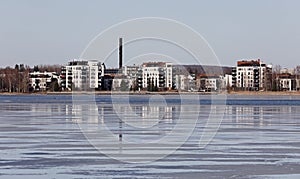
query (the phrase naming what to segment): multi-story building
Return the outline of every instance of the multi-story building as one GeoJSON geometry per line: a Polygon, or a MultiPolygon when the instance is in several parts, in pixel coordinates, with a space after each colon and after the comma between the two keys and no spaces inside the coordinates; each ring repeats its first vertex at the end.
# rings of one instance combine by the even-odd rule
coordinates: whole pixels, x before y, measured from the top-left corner
{"type": "Polygon", "coordinates": [[[67,90],[72,90],[76,89],[79,90],[96,89],[100,89],[101,87],[102,82],[102,78],[104,75],[104,67],[105,69],[103,62],[102,64],[96,60],[72,60],[66,66],[62,68],[62,82],[61,86],[65,88],[67,90]]]}
{"type": "Polygon", "coordinates": [[[141,85],[143,89],[150,87],[148,86],[153,86],[158,88],[159,89],[165,89],[163,90],[171,89],[172,87],[172,63],[166,62],[146,62],[148,63],[143,63],[141,67],[142,71],[141,78],[142,76],[141,85]]]}
{"type": "Polygon", "coordinates": [[[196,83],[197,88],[198,86],[199,91],[216,91],[221,89],[221,79],[219,75],[202,74],[201,74],[197,76],[196,83]]]}
{"type": "Polygon", "coordinates": [[[272,66],[264,63],[259,59],[255,60],[245,60],[239,61],[238,60],[237,65],[232,71],[232,79],[233,87],[234,87],[238,90],[270,90],[271,88],[271,84],[272,66]]]}
{"type": "Polygon", "coordinates": [[[46,72],[34,71],[29,73],[29,90],[32,91],[45,91],[49,89],[52,82],[60,80],[59,79],[59,75],[55,72],[46,72]]]}
{"type": "Polygon", "coordinates": [[[296,90],[296,82],[295,75],[293,75],[289,73],[283,73],[278,75],[278,85],[279,83],[278,89],[281,91],[289,91],[296,90]]]}

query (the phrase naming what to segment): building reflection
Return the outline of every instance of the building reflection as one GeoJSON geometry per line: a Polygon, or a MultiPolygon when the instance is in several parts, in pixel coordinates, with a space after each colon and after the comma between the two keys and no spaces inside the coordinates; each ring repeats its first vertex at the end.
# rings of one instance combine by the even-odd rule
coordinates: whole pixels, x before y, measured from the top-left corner
{"type": "Polygon", "coordinates": [[[104,127],[118,137],[120,142],[125,137],[138,138],[151,139],[155,140],[156,138],[160,138],[170,132],[176,124],[180,111],[185,109],[181,106],[172,106],[152,105],[154,106],[146,105],[125,105],[120,104],[116,105],[100,104],[96,105],[74,104],[72,106],[72,111],[69,111],[69,107],[65,107],[67,116],[72,115],[72,121],[81,125],[81,128],[86,127],[91,124],[95,124],[88,129],[97,130],[104,127]],[[98,128],[94,127],[98,125],[98,128]]]}
{"type": "MultiPolygon", "coordinates": [[[[0,110],[7,112],[2,115],[10,115],[9,112],[13,112],[16,115],[25,115],[29,121],[40,123],[49,123],[59,121],[69,124],[79,123],[80,124],[90,124],[96,126],[104,125],[111,131],[122,138],[126,135],[138,135],[147,133],[151,136],[155,135],[159,136],[166,135],[172,131],[180,118],[194,118],[198,119],[198,125],[199,129],[204,125],[208,118],[211,111],[216,110],[215,106],[205,105],[200,105],[200,107],[195,107],[195,105],[159,105],[138,104],[122,105],[122,104],[115,106],[112,104],[93,104],[51,103],[33,103],[22,104],[13,103],[9,104],[2,104],[0,110]],[[180,116],[183,111],[188,111],[184,116],[180,116]],[[137,121],[136,125],[131,125],[131,122],[135,122],[137,121]],[[189,111],[197,111],[198,109],[199,113],[194,113],[189,111]]],[[[288,124],[299,125],[300,123],[299,116],[300,106],[278,105],[264,105],[260,106],[246,105],[227,105],[224,118],[222,125],[230,124],[237,128],[253,127],[257,126],[284,125],[288,124]]]]}
{"type": "Polygon", "coordinates": [[[248,106],[243,105],[239,106],[227,106],[226,109],[226,114],[227,118],[231,119],[231,122],[236,125],[236,127],[258,126],[266,126],[276,124],[276,125],[286,123],[287,121],[296,123],[300,123],[297,121],[291,121],[295,119],[295,118],[294,114],[298,113],[300,109],[298,106],[264,106],[248,106]]]}
{"type": "Polygon", "coordinates": [[[83,116],[83,118],[74,120],[74,122],[84,122],[87,118],[84,117],[84,114],[95,115],[94,113],[97,111],[98,118],[96,122],[94,118],[93,120],[96,123],[111,123],[114,118],[130,117],[134,117],[134,119],[139,120],[149,120],[156,119],[158,123],[176,123],[176,121],[179,117],[181,111],[185,111],[190,110],[191,106],[180,105],[164,106],[157,105],[153,106],[145,105],[119,105],[115,106],[111,105],[101,105],[103,104],[94,105],[70,104],[66,104],[61,110],[65,111],[66,116],[76,116],[78,117],[83,116]],[[129,116],[131,112],[135,116],[129,116]]]}

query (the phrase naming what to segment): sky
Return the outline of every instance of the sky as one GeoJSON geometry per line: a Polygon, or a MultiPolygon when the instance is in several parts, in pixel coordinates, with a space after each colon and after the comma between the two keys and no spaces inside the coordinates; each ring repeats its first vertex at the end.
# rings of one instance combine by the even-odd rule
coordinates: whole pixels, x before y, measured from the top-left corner
{"type": "MultiPolygon", "coordinates": [[[[209,0],[205,1],[197,0],[192,1],[160,0],[128,0],[124,1],[110,0],[105,1],[97,0],[53,0],[49,1],[31,0],[22,1],[16,0],[0,0],[0,67],[13,66],[17,63],[26,64],[30,66],[41,64],[66,64],[69,60],[79,58],[84,49],[98,34],[113,25],[129,19],[145,17],[159,17],[172,19],[187,25],[200,34],[209,44],[217,56],[221,64],[227,66],[234,66],[239,59],[246,59],[259,58],[267,63],[289,68],[299,65],[300,41],[300,1],[294,0],[228,0],[224,1],[218,0],[209,0]]],[[[108,66],[117,66],[117,63],[112,63],[108,66]]],[[[193,63],[187,59],[186,63],[193,63]]]]}

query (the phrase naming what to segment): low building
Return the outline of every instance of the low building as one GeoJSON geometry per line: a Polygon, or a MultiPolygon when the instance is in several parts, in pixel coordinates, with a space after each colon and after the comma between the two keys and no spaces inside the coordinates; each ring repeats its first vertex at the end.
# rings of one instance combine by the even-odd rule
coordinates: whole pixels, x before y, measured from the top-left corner
{"type": "Polygon", "coordinates": [[[135,81],[131,79],[127,76],[122,74],[117,74],[119,75],[115,75],[112,82],[112,90],[115,91],[129,91],[133,89],[133,81],[135,81]]]}
{"type": "Polygon", "coordinates": [[[279,83],[278,82],[279,86],[279,90],[282,91],[289,91],[296,90],[296,82],[295,75],[293,75],[289,73],[283,73],[278,75],[278,79],[277,79],[279,83]]]}
{"type": "Polygon", "coordinates": [[[197,76],[196,83],[197,88],[198,86],[199,91],[216,91],[221,89],[221,79],[219,75],[205,74],[201,74],[197,76]]]}
{"type": "Polygon", "coordinates": [[[123,74],[130,78],[131,79],[136,79],[137,77],[138,72],[140,68],[140,66],[134,65],[130,66],[123,66],[122,69],[122,74],[123,74]]]}
{"type": "Polygon", "coordinates": [[[45,91],[49,89],[51,84],[52,83],[56,81],[57,83],[59,79],[59,75],[55,72],[46,72],[34,71],[29,73],[29,91],[45,91]]]}
{"type": "Polygon", "coordinates": [[[120,79],[118,79],[114,77],[119,76],[122,74],[122,69],[116,68],[106,68],[104,65],[104,76],[102,77],[101,86],[100,90],[109,91],[113,90],[118,87],[116,86],[117,82],[120,79]],[[115,79],[115,83],[114,84],[114,79],[115,79]]]}

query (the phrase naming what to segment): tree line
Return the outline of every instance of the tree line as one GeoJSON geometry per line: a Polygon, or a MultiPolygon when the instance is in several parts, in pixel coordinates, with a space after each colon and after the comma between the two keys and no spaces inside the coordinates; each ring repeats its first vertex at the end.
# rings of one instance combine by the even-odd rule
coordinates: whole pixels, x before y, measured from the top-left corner
{"type": "Polygon", "coordinates": [[[29,92],[29,87],[28,85],[30,81],[29,77],[29,73],[33,71],[41,71],[41,72],[45,71],[52,72],[56,72],[59,74],[61,71],[61,66],[59,65],[38,65],[31,68],[27,65],[21,64],[17,64],[13,67],[10,67],[0,68],[0,92],[18,92],[20,93],[29,92]]]}
{"type": "Polygon", "coordinates": [[[3,92],[26,92],[28,91],[29,75],[30,70],[29,66],[26,66],[22,64],[18,65],[17,63],[14,68],[10,67],[2,68],[0,70],[0,91],[3,92]]]}

